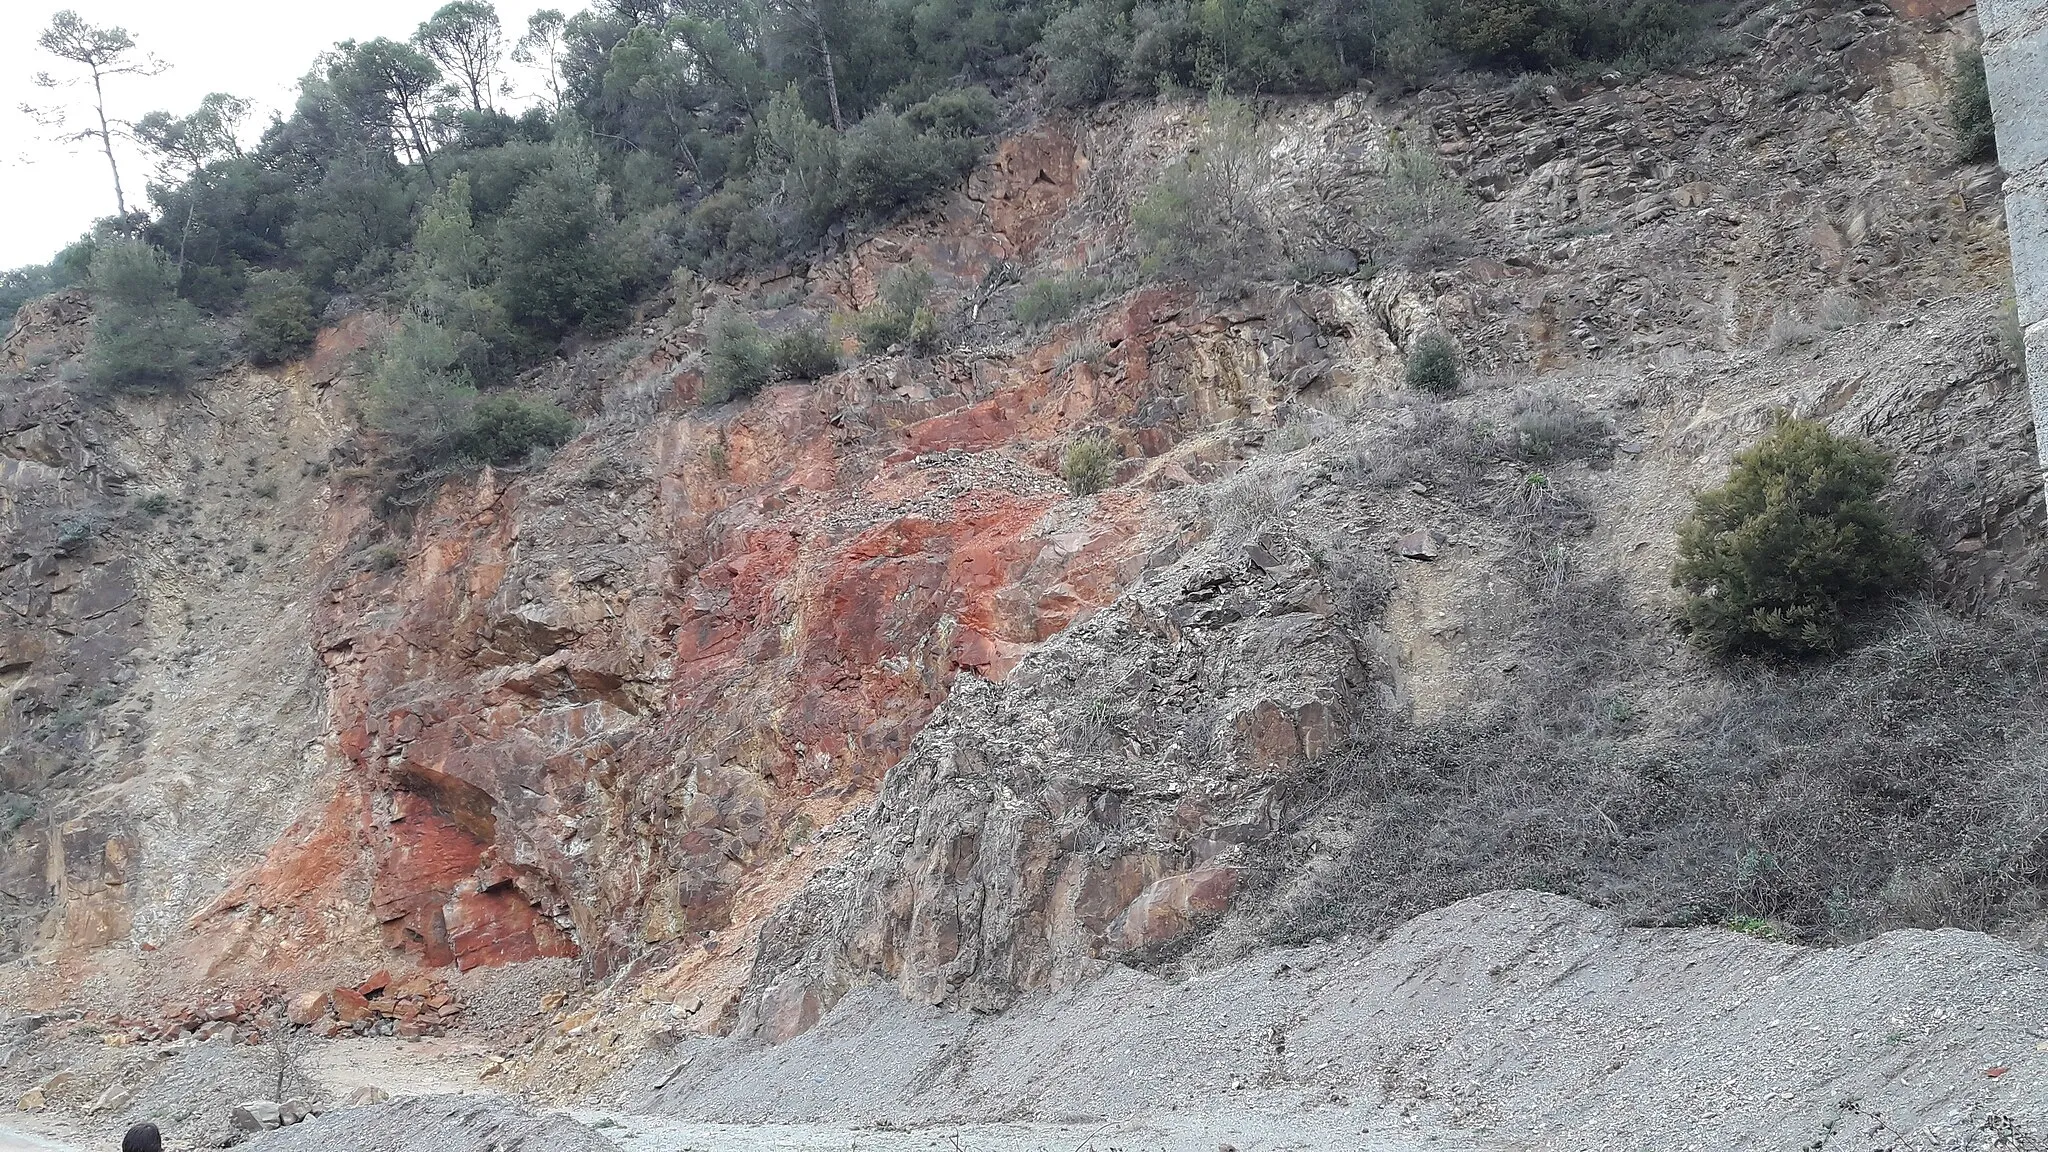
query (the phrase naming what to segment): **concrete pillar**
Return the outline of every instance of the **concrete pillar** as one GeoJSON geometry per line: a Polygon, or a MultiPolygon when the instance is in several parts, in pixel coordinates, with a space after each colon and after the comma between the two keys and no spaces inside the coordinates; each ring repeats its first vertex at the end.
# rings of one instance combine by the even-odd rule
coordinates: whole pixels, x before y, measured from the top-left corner
{"type": "Polygon", "coordinates": [[[2024,336],[2026,373],[2031,388],[2035,427],[2044,476],[2048,480],[2048,0],[1979,0],[1978,19],[1985,36],[1984,57],[1996,128],[1999,163],[2006,174],[2004,189],[2007,225],[2018,317],[2024,336]]]}

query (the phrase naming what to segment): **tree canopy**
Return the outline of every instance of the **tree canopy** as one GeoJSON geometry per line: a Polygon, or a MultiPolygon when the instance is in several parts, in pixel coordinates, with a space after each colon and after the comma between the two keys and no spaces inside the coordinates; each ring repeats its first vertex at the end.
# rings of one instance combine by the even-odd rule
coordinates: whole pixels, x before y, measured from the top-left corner
{"type": "MultiPolygon", "coordinates": [[[[512,43],[488,0],[452,0],[431,13],[409,39],[343,40],[309,66],[292,109],[247,139],[245,101],[217,92],[188,112],[155,111],[131,123],[113,117],[100,97],[89,138],[104,145],[129,132],[157,158],[147,212],[131,213],[114,167],[117,216],[86,238],[67,261],[0,277],[0,309],[35,289],[81,279],[96,246],[114,239],[137,240],[167,257],[178,299],[220,317],[262,306],[263,356],[298,346],[305,313],[338,294],[438,327],[474,386],[494,387],[573,332],[605,330],[680,265],[720,278],[801,259],[834,229],[872,227],[957,183],[987,147],[1007,109],[1034,102],[1083,104],[1183,87],[1251,92],[1329,91],[1374,73],[1400,83],[1461,66],[1570,68],[1654,63],[1677,55],[1712,8],[1699,0],[744,0],[599,0],[578,12],[535,11],[512,43]]],[[[53,19],[41,45],[88,80],[158,68],[120,28],[97,28],[66,11],[53,19]]]]}

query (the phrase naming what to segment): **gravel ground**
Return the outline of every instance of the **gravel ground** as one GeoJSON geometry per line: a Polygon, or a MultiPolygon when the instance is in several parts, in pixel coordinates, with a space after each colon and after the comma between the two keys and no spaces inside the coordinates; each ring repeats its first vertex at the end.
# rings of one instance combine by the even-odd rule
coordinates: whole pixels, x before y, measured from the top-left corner
{"type": "Polygon", "coordinates": [[[1717,929],[1626,930],[1605,914],[1558,896],[1512,891],[1481,896],[1417,919],[1377,944],[1354,942],[1259,954],[1178,985],[1127,968],[991,1018],[912,1007],[881,988],[853,993],[808,1034],[775,1049],[698,1039],[645,1059],[619,1085],[631,1111],[721,1123],[953,1125],[1027,1119],[1075,1126],[1145,1116],[1165,1124],[1159,1147],[1184,1146],[1173,1133],[1214,1118],[1265,1118],[1236,1148],[1320,1147],[1340,1134],[1353,1148],[1404,1133],[1435,1134],[1464,1146],[1541,1149],[1888,1148],[2034,1147],[2048,1120],[2048,972],[2037,953],[1982,935],[1950,930],[1895,932],[1856,947],[1818,952],[1717,929]],[[661,1091],[652,1083],[686,1060],[661,1091]]]}
{"type": "Polygon", "coordinates": [[[298,1150],[376,1152],[617,1152],[617,1147],[589,1127],[563,1114],[531,1111],[510,1100],[476,1095],[438,1095],[398,1099],[387,1103],[343,1109],[264,1136],[244,1146],[264,1152],[294,1152],[298,1150]]]}
{"type": "MultiPolygon", "coordinates": [[[[329,1090],[375,1082],[409,1099],[339,1111],[250,1143],[254,1148],[378,1152],[423,1148],[487,1151],[868,1152],[1339,1152],[1789,1149],[1829,1152],[2043,1148],[2048,1125],[2048,971],[2038,950],[1955,930],[1895,932],[1850,949],[1808,950],[1719,929],[1625,930],[1607,915],[1558,896],[1494,892],[1419,918],[1383,940],[1264,952],[1177,984],[1126,968],[989,1018],[908,1005],[884,988],[852,993],[812,1031],[776,1049],[694,1037],[641,1060],[609,1086],[622,1111],[541,1112],[477,1079],[483,1060],[474,1048],[353,1041],[307,1052],[304,1067],[329,1090]]],[[[146,1116],[165,1124],[175,1149],[215,1145],[227,1110],[264,1070],[262,1050],[204,1046],[153,1064],[148,1053],[106,1053],[93,1065],[80,1045],[61,1051],[91,1092],[121,1069],[143,1092],[123,1116],[7,1115],[0,1152],[105,1149],[127,1119],[146,1116]]]]}

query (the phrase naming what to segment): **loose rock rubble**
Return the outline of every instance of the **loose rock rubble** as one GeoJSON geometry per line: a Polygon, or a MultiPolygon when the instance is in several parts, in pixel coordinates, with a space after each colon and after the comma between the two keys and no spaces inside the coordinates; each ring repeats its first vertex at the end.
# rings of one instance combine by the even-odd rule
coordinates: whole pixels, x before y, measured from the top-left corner
{"type": "Polygon", "coordinates": [[[1810,950],[1720,929],[1631,929],[1577,902],[1535,892],[1496,892],[1425,915],[1380,940],[1262,951],[1180,982],[1121,967],[1064,991],[1030,997],[1000,1016],[929,1009],[872,984],[852,994],[805,1036],[778,1046],[695,1037],[648,1056],[612,1085],[634,1113],[733,1124],[789,1123],[912,1128],[1017,1119],[1070,1124],[1119,1131],[1099,1147],[1204,1148],[1193,1137],[1232,1120],[1241,1147],[1381,1148],[1431,1140],[1438,1147],[1579,1152],[1624,1148],[1963,1150],[2036,1147],[2048,1133],[2048,973],[2038,952],[1969,932],[1899,931],[1851,948],[1810,950]]]}
{"type": "Polygon", "coordinates": [[[107,1029],[107,1043],[165,1042],[262,1044],[280,1027],[304,1028],[326,1040],[347,1035],[381,1035],[412,1039],[444,1035],[461,1017],[463,1009],[459,991],[447,983],[417,974],[394,978],[389,971],[380,970],[358,984],[304,991],[288,997],[272,992],[219,998],[152,1018],[130,1016],[86,1017],[83,1022],[107,1029]]]}
{"type": "Polygon", "coordinates": [[[254,1146],[269,1152],[412,1152],[426,1148],[443,1152],[616,1152],[616,1146],[588,1127],[564,1115],[531,1112],[505,1101],[473,1096],[425,1096],[361,1106],[313,1118],[264,1138],[254,1146]]]}
{"type": "Polygon", "coordinates": [[[265,1100],[251,1100],[235,1106],[230,1112],[229,1123],[235,1131],[246,1134],[254,1134],[296,1124],[319,1114],[303,1100],[293,1099],[282,1103],[265,1100]]]}

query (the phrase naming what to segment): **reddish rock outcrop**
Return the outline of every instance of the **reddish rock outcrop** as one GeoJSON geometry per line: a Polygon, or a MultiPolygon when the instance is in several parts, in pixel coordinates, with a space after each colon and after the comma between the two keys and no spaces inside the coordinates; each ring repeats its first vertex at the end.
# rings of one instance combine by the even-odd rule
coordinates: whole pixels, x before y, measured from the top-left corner
{"type": "MultiPolygon", "coordinates": [[[[652,943],[697,939],[764,915],[831,853],[803,853],[813,834],[866,802],[961,676],[1001,681],[1027,652],[1112,601],[1183,528],[1142,484],[1075,499],[1053,471],[1063,439],[1086,427],[1116,427],[1129,478],[1214,418],[1273,404],[1273,386],[1242,379],[1318,378],[1313,340],[1262,335],[1268,315],[1300,317],[1311,337],[1327,301],[1248,300],[1226,313],[1190,308],[1186,295],[1151,289],[1026,351],[872,361],[810,386],[776,385],[735,411],[674,407],[636,425],[606,420],[544,467],[450,482],[411,517],[408,532],[376,544],[358,506],[337,506],[326,536],[358,543],[336,553],[316,623],[337,750],[350,773],[328,805],[280,841],[269,862],[217,903],[209,923],[232,923],[261,908],[291,927],[215,936],[237,942],[214,962],[275,966],[331,947],[345,926],[309,913],[320,905],[360,907],[388,945],[428,965],[476,966],[580,954],[602,969],[652,943]]],[[[992,267],[1046,243],[1087,166],[1070,134],[1049,127],[1010,141],[950,206],[819,266],[803,281],[813,300],[860,305],[889,265],[916,260],[960,303],[992,267]]],[[[647,355],[689,396],[696,328],[669,333],[647,355]]]]}
{"type": "Polygon", "coordinates": [[[1219,865],[1155,880],[1109,927],[1107,936],[1118,949],[1134,950],[1167,942],[1183,935],[1200,919],[1220,915],[1227,907],[1236,887],[1238,868],[1219,865]]]}

